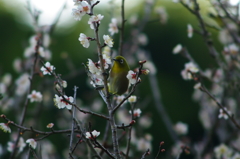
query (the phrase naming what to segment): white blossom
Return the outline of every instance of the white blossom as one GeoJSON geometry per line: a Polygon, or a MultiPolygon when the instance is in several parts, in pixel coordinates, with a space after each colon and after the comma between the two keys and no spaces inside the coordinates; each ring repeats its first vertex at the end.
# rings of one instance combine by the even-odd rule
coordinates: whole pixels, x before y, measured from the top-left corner
{"type": "Polygon", "coordinates": [[[177,134],[182,135],[184,135],[188,133],[188,125],[182,122],[177,122],[174,127],[174,131],[175,130],[177,134]]]}
{"type": "Polygon", "coordinates": [[[224,144],[222,144],[214,148],[215,157],[218,159],[225,158],[230,158],[231,154],[232,154],[232,150],[224,144]]]}
{"type": "Polygon", "coordinates": [[[144,138],[141,138],[137,140],[136,145],[138,150],[141,151],[146,151],[148,149],[152,149],[151,142],[151,138],[145,136],[144,138]]]}
{"type": "Polygon", "coordinates": [[[7,86],[9,86],[11,84],[12,80],[12,75],[10,73],[6,73],[2,78],[2,82],[7,86]]]}
{"type": "Polygon", "coordinates": [[[25,73],[19,77],[16,81],[16,83],[15,81],[17,87],[16,92],[17,95],[22,95],[26,93],[30,85],[29,76],[27,73],[25,73]]]}
{"type": "Polygon", "coordinates": [[[139,123],[141,127],[145,128],[149,128],[152,124],[152,118],[147,115],[142,115],[144,116],[141,116],[140,120],[139,118],[139,123]]]}
{"type": "Polygon", "coordinates": [[[55,70],[55,67],[48,62],[45,63],[45,67],[43,66],[41,67],[41,71],[43,72],[43,75],[47,75],[48,74],[48,75],[51,75],[51,73],[53,72],[53,70],[55,70]],[[45,67],[47,67],[45,68],[45,67]]]}
{"type": "MultiPolygon", "coordinates": [[[[104,68],[104,69],[108,69],[110,67],[108,66],[112,64],[112,62],[110,56],[108,56],[105,54],[103,54],[104,68]]],[[[98,63],[100,64],[100,60],[98,63]]]]}
{"type": "Polygon", "coordinates": [[[22,60],[20,58],[16,58],[13,62],[13,67],[16,72],[19,73],[22,71],[22,60]]]}
{"type": "MultiPolygon", "coordinates": [[[[223,109],[220,109],[219,112],[218,118],[221,119],[219,118],[224,118],[226,121],[228,119],[228,115],[223,111],[223,109]]],[[[226,106],[224,109],[229,113],[228,114],[232,115],[231,114],[231,112],[227,110],[226,106]]]]}
{"type": "Polygon", "coordinates": [[[46,127],[48,128],[52,128],[54,125],[54,123],[49,123],[46,127]]]}
{"type": "Polygon", "coordinates": [[[26,140],[26,143],[28,143],[30,147],[33,147],[31,148],[36,149],[37,143],[34,139],[30,138],[31,139],[26,140]]]}
{"type": "Polygon", "coordinates": [[[88,3],[87,1],[82,1],[81,4],[82,12],[86,14],[89,14],[91,11],[91,7],[88,3]]]}
{"type": "Polygon", "coordinates": [[[116,18],[112,18],[111,21],[110,25],[109,23],[109,27],[108,31],[109,31],[111,35],[115,35],[113,34],[118,33],[117,19],[116,18]]]}
{"type": "Polygon", "coordinates": [[[81,0],[73,0],[74,4],[75,5],[79,5],[81,2],[81,0]]]}
{"type": "Polygon", "coordinates": [[[149,69],[149,73],[153,75],[155,75],[157,73],[157,69],[152,61],[148,61],[144,64],[144,68],[145,67],[149,69]]]}
{"type": "Polygon", "coordinates": [[[240,153],[235,153],[232,157],[231,159],[240,159],[240,153]]]}
{"type": "Polygon", "coordinates": [[[168,13],[167,13],[165,8],[161,6],[159,8],[158,6],[155,10],[155,12],[159,15],[160,23],[162,24],[166,24],[168,19],[168,13]]]}
{"type": "Polygon", "coordinates": [[[174,53],[172,54],[177,54],[181,52],[182,50],[183,49],[181,44],[179,44],[174,47],[172,52],[174,53]]]}
{"type": "Polygon", "coordinates": [[[109,38],[109,35],[103,35],[104,42],[107,46],[112,47],[113,47],[113,40],[110,36],[109,38]]]}
{"type": "Polygon", "coordinates": [[[191,25],[192,24],[188,24],[187,26],[188,38],[192,38],[193,34],[193,30],[194,31],[191,25]]]}
{"type": "MultiPolygon", "coordinates": [[[[125,97],[124,95],[119,95],[121,96],[117,96],[116,99],[116,103],[118,104],[122,102],[125,97]]],[[[122,104],[126,104],[126,100],[125,102],[122,104]]]]}
{"type": "Polygon", "coordinates": [[[190,62],[188,63],[186,63],[185,66],[184,70],[181,71],[181,76],[182,74],[183,79],[188,80],[192,79],[193,78],[192,74],[195,73],[199,72],[199,69],[198,68],[194,63],[190,62]]]}
{"type": "MultiPolygon", "coordinates": [[[[20,136],[19,141],[17,147],[18,148],[18,152],[22,152],[26,145],[26,143],[25,143],[23,138],[21,137],[20,136]]],[[[15,145],[15,143],[13,142],[8,142],[7,145],[8,145],[7,149],[9,152],[13,152],[15,145]]]]}
{"type": "Polygon", "coordinates": [[[103,49],[102,53],[105,54],[105,55],[110,57],[111,53],[111,48],[107,46],[106,45],[103,49]]]}
{"type": "Polygon", "coordinates": [[[72,98],[74,97],[69,96],[69,97],[65,95],[64,94],[64,98],[61,96],[59,96],[55,94],[54,102],[57,107],[57,108],[62,109],[66,107],[67,109],[71,109],[72,107],[72,105],[67,102],[70,101],[68,102],[72,103],[74,99],[72,98]],[[67,99],[68,101],[66,101],[67,99]]]}
{"type": "Polygon", "coordinates": [[[28,95],[28,97],[30,100],[30,102],[41,102],[42,100],[42,94],[41,93],[34,90],[33,90],[31,94],[28,95]]]}
{"type": "Polygon", "coordinates": [[[0,83],[0,92],[1,94],[5,94],[7,90],[7,86],[3,83],[0,83]]]}
{"type": "Polygon", "coordinates": [[[132,14],[134,15],[131,15],[128,21],[129,23],[133,25],[137,23],[138,19],[138,15],[136,14],[132,14]]]}
{"type": "Polygon", "coordinates": [[[234,55],[238,54],[239,50],[239,48],[236,44],[232,43],[232,44],[227,45],[229,46],[224,47],[224,52],[226,53],[230,53],[228,54],[234,55]]]}
{"type": "Polygon", "coordinates": [[[100,14],[96,15],[92,15],[89,19],[88,24],[89,24],[91,29],[95,29],[94,24],[94,23],[99,25],[101,20],[102,20],[104,16],[100,14]]]}
{"type": "Polygon", "coordinates": [[[133,95],[132,95],[128,98],[128,102],[131,103],[135,103],[137,100],[137,96],[133,95]]]}
{"type": "Polygon", "coordinates": [[[86,138],[89,139],[95,138],[99,136],[100,134],[101,133],[95,130],[93,131],[90,133],[91,132],[86,132],[86,138]],[[92,132],[92,136],[91,134],[92,132]]]}
{"type": "Polygon", "coordinates": [[[11,133],[11,130],[9,126],[8,125],[10,124],[4,123],[0,123],[0,129],[4,131],[3,132],[7,133],[11,133]]]}
{"type": "MultiPolygon", "coordinates": [[[[129,79],[130,84],[135,84],[137,81],[136,77],[137,79],[137,74],[131,70],[130,70],[127,75],[126,77],[129,79]]],[[[139,79],[140,81],[140,78],[139,79]]]]}
{"type": "Polygon", "coordinates": [[[43,35],[43,45],[45,48],[49,47],[49,46],[51,42],[50,35],[46,33],[44,34],[43,35]]]}
{"type": "MultiPolygon", "coordinates": [[[[140,116],[142,112],[140,109],[134,109],[133,112],[133,116],[136,117],[140,117],[140,116]]],[[[131,111],[128,112],[131,114],[131,111]]]]}
{"type": "Polygon", "coordinates": [[[88,37],[84,34],[82,33],[80,33],[80,35],[78,39],[83,46],[83,47],[88,48],[90,45],[88,37]]]}
{"type": "Polygon", "coordinates": [[[92,86],[93,84],[93,87],[104,85],[103,80],[103,79],[95,77],[95,79],[94,77],[90,83],[92,86]]]}
{"type": "Polygon", "coordinates": [[[85,14],[84,14],[79,10],[77,8],[73,8],[72,11],[71,15],[73,16],[75,20],[80,21],[85,14]]]}
{"type": "Polygon", "coordinates": [[[145,46],[143,45],[147,45],[148,41],[148,39],[146,35],[147,34],[140,33],[137,38],[138,40],[138,42],[139,44],[145,46]]]}
{"type": "Polygon", "coordinates": [[[200,89],[201,87],[201,83],[199,82],[194,85],[194,89],[200,89]]]}
{"type": "Polygon", "coordinates": [[[88,67],[89,71],[93,74],[100,75],[101,74],[101,70],[99,66],[95,66],[97,65],[90,59],[88,59],[88,67]]]}

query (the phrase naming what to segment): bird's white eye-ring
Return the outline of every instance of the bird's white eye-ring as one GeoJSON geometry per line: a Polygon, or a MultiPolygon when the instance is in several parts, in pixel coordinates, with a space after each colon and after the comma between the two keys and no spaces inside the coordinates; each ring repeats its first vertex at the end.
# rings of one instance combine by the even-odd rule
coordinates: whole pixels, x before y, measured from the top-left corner
{"type": "Polygon", "coordinates": [[[123,63],[123,59],[120,59],[119,61],[122,65],[123,63]]]}

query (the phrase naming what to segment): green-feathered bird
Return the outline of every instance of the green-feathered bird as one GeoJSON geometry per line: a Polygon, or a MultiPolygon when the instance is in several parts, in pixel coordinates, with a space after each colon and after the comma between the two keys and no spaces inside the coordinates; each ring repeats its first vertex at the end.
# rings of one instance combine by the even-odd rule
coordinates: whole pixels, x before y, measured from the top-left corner
{"type": "Polygon", "coordinates": [[[125,58],[121,56],[117,56],[113,59],[114,61],[114,62],[110,72],[109,81],[109,92],[113,94],[121,95],[125,93],[127,91],[128,87],[129,81],[126,76],[127,76],[128,72],[130,69],[128,64],[125,58]]]}

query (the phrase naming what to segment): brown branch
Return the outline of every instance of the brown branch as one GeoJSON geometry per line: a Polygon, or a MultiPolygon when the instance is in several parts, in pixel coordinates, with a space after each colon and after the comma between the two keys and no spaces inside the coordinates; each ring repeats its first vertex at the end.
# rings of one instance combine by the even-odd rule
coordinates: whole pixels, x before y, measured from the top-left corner
{"type": "MultiPolygon", "coordinates": [[[[75,117],[76,107],[72,107],[72,129],[70,137],[69,152],[70,157],[72,154],[72,145],[74,133],[75,121],[75,117]]],[[[76,96],[78,87],[74,86],[74,104],[76,104],[76,96]]]]}
{"type": "Polygon", "coordinates": [[[141,159],[143,159],[148,155],[150,154],[150,150],[148,148],[145,153],[142,155],[141,159]]]}
{"type": "Polygon", "coordinates": [[[119,47],[118,54],[122,56],[123,43],[124,35],[125,28],[124,27],[126,21],[125,18],[125,12],[124,8],[125,10],[124,6],[125,0],[122,0],[121,7],[121,15],[122,21],[120,30],[121,32],[120,31],[119,43],[119,47]]]}
{"type": "MultiPolygon", "coordinates": [[[[69,133],[73,130],[69,129],[63,130],[55,130],[51,129],[53,130],[49,132],[45,132],[43,131],[37,130],[31,127],[29,128],[25,127],[15,123],[9,119],[4,115],[2,114],[0,117],[4,119],[10,123],[12,125],[18,128],[19,128],[20,132],[19,134],[22,134],[24,132],[28,132],[26,131],[32,132],[37,134],[46,135],[58,134],[65,133],[69,133]]],[[[76,129],[73,131],[80,133],[81,133],[81,131],[76,129]]]]}
{"type": "Polygon", "coordinates": [[[222,104],[218,102],[216,98],[205,88],[207,87],[201,86],[200,90],[204,92],[216,103],[219,108],[223,110],[223,111],[229,118],[236,127],[237,128],[240,130],[240,126],[235,119],[233,114],[231,115],[229,114],[227,110],[223,109],[225,108],[222,104]]]}

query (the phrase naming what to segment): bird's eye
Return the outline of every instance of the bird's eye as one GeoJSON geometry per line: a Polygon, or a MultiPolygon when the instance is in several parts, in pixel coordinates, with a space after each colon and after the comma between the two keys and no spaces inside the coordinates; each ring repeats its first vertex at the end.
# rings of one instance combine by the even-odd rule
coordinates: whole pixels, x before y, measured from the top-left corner
{"type": "Polygon", "coordinates": [[[122,65],[123,63],[123,59],[120,59],[119,61],[122,65]]]}

